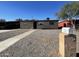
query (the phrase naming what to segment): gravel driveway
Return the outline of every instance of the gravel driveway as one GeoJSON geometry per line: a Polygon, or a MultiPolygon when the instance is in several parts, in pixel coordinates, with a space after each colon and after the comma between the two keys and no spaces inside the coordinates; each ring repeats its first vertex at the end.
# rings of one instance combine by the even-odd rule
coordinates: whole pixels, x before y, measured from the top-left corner
{"type": "Polygon", "coordinates": [[[45,57],[52,56],[50,57],[55,56],[53,57],[58,56],[58,33],[61,31],[59,30],[38,30],[34,32],[30,35],[22,39],[13,45],[9,47],[9,48],[4,51],[0,53],[0,56],[6,57],[4,56],[13,57],[45,57]]]}

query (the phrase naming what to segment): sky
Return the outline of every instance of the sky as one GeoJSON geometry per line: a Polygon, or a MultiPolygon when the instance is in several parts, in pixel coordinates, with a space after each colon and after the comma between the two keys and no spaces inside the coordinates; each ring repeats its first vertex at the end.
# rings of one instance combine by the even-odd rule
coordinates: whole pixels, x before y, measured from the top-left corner
{"type": "Polygon", "coordinates": [[[61,7],[66,3],[71,3],[68,1],[56,1],[58,2],[54,1],[0,1],[0,19],[4,19],[8,21],[14,21],[14,20],[19,18],[26,19],[32,20],[30,19],[42,20],[46,19],[48,17],[51,19],[55,19],[53,20],[57,19],[56,13],[61,10],[61,7]]]}

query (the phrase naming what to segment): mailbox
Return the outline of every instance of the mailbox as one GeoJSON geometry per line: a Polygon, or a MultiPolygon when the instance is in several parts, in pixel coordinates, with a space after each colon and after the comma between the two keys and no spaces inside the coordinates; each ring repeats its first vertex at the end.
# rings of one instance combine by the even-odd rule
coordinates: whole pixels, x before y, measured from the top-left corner
{"type": "Polygon", "coordinates": [[[73,34],[73,28],[69,27],[63,27],[62,30],[63,33],[68,34],[73,34]]]}

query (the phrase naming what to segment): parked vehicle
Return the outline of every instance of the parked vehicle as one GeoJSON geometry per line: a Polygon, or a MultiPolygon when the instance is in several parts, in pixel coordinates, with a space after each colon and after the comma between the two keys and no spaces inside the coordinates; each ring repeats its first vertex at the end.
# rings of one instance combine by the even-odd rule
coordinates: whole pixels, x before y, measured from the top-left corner
{"type": "Polygon", "coordinates": [[[71,27],[72,25],[72,21],[68,20],[61,20],[63,21],[59,21],[58,24],[58,29],[61,29],[63,27],[71,27]]]}

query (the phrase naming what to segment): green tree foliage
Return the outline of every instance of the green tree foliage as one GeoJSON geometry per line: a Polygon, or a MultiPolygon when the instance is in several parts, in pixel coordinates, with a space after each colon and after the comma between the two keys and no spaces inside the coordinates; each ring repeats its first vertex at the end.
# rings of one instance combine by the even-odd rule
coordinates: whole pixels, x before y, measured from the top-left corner
{"type": "Polygon", "coordinates": [[[75,16],[79,15],[79,2],[73,2],[65,4],[57,14],[58,18],[62,19],[75,17],[75,16]]]}

